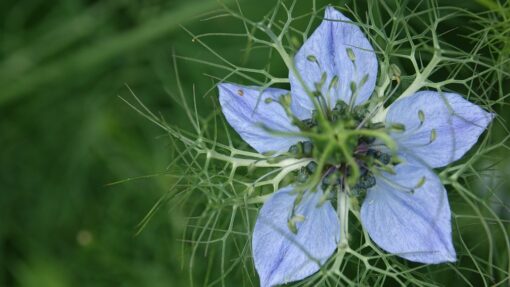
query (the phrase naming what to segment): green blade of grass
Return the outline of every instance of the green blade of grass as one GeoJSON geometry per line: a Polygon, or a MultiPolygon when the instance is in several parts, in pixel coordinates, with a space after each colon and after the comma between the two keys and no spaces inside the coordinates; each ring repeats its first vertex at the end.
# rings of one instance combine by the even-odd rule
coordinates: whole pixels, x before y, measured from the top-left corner
{"type": "MultiPolygon", "coordinates": [[[[36,96],[35,92],[46,84],[53,83],[58,86],[58,80],[64,76],[75,75],[85,72],[91,68],[96,67],[121,54],[141,47],[152,41],[162,37],[196,16],[211,10],[218,6],[217,0],[208,0],[186,5],[179,9],[165,13],[161,17],[154,19],[148,21],[142,25],[132,30],[111,38],[108,41],[95,43],[91,46],[83,48],[70,55],[45,65],[40,65],[29,71],[24,75],[20,75],[16,81],[7,81],[1,84],[2,88],[0,95],[0,106],[4,105],[14,100],[30,95],[36,96]]],[[[227,0],[223,3],[228,4],[231,0],[227,0]]]]}

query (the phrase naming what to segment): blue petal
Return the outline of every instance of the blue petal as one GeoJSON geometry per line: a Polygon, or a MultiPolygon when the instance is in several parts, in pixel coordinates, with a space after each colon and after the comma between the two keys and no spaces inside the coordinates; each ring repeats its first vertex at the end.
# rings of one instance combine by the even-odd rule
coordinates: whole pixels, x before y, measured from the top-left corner
{"type": "Polygon", "coordinates": [[[361,219],[372,240],[380,247],[388,252],[412,261],[430,264],[455,261],[456,255],[452,242],[451,229],[451,213],[446,192],[438,177],[429,169],[416,162],[414,163],[402,163],[396,166],[396,175],[384,173],[376,177],[376,186],[369,190],[361,208],[361,219]]]}
{"type": "Polygon", "coordinates": [[[416,157],[431,167],[435,168],[444,166],[460,158],[477,142],[478,138],[492,120],[494,115],[485,111],[478,106],[469,102],[459,95],[452,93],[440,93],[429,91],[422,91],[411,96],[397,101],[390,106],[386,119],[386,124],[399,123],[405,125],[405,132],[392,134],[402,150],[404,157],[416,157]],[[422,115],[421,121],[419,113],[422,115]]]}
{"type": "Polygon", "coordinates": [[[326,201],[322,205],[318,205],[323,194],[321,190],[314,192],[306,192],[295,213],[304,216],[304,221],[297,224],[297,234],[292,233],[288,227],[288,223],[296,196],[292,191],[293,187],[289,186],[274,193],[271,198],[267,200],[261,209],[255,225],[252,242],[255,265],[260,277],[261,286],[272,286],[303,279],[318,271],[320,267],[333,253],[337,246],[340,232],[340,225],[336,214],[330,202],[326,201]]]}
{"type": "MultiPolygon", "coordinates": [[[[349,103],[351,98],[351,83],[354,82],[359,88],[354,103],[359,104],[365,102],[371,95],[374,89],[378,70],[378,64],[376,56],[370,43],[358,26],[338,11],[331,7],[327,7],[323,21],[320,25],[303,45],[296,55],[294,61],[297,71],[310,91],[315,91],[315,83],[320,82],[324,72],[327,77],[321,91],[330,107],[334,106],[339,99],[349,103]],[[330,84],[335,76],[339,78],[337,85],[330,90],[330,84]],[[355,64],[348,56],[347,49],[351,49],[355,56],[355,64]],[[362,86],[361,83],[364,77],[368,77],[362,86]],[[313,56],[317,61],[313,62],[313,56]]],[[[292,71],[289,76],[293,99],[292,107],[295,114],[302,119],[309,118],[314,107],[301,83],[292,71]]]]}
{"type": "Polygon", "coordinates": [[[291,124],[291,121],[283,109],[279,104],[274,102],[266,103],[265,99],[270,98],[278,100],[281,95],[288,94],[288,91],[279,89],[269,88],[262,91],[255,87],[250,87],[226,83],[219,85],[219,98],[223,113],[229,123],[241,137],[247,143],[260,153],[272,151],[279,153],[287,151],[290,146],[303,139],[295,136],[278,136],[271,133],[271,131],[286,132],[297,132],[300,130],[291,124]]]}

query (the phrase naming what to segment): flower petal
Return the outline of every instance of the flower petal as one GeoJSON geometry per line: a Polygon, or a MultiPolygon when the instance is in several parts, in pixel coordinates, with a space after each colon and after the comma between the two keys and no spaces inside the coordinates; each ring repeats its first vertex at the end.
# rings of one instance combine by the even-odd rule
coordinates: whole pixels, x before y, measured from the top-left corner
{"type": "Polygon", "coordinates": [[[272,286],[302,279],[318,271],[320,267],[333,253],[337,246],[340,230],[339,222],[334,209],[328,200],[321,205],[318,205],[323,194],[322,189],[315,192],[306,192],[295,213],[304,216],[304,221],[297,223],[297,234],[292,233],[289,229],[288,224],[296,196],[292,191],[293,187],[289,186],[274,193],[271,198],[266,201],[261,209],[255,225],[252,242],[255,265],[260,277],[261,286],[272,286]]]}
{"type": "Polygon", "coordinates": [[[418,163],[400,163],[395,167],[396,175],[384,173],[376,177],[376,185],[368,191],[367,196],[362,205],[361,212],[361,220],[373,241],[383,249],[411,261],[426,263],[454,262],[456,255],[452,242],[451,229],[451,213],[446,192],[438,177],[429,169],[418,163]]]}
{"type": "MultiPolygon", "coordinates": [[[[330,108],[334,106],[339,99],[349,103],[351,99],[351,83],[355,83],[358,87],[354,104],[360,104],[366,101],[374,90],[378,69],[378,62],[372,46],[359,27],[341,13],[331,7],[327,7],[323,21],[303,45],[295,56],[294,63],[297,71],[310,91],[314,91],[316,83],[321,82],[324,73],[326,77],[321,90],[330,108]],[[354,64],[349,56],[348,49],[352,50],[355,57],[354,64]],[[338,80],[337,85],[333,84],[330,90],[330,86],[335,76],[338,80]]],[[[292,94],[292,107],[295,114],[301,119],[309,118],[314,107],[301,83],[291,70],[289,77],[292,94]]]]}
{"type": "Polygon", "coordinates": [[[279,104],[274,102],[268,103],[264,102],[268,98],[278,100],[280,96],[288,93],[288,91],[279,89],[269,88],[262,91],[255,87],[249,87],[227,83],[223,83],[218,86],[219,90],[219,98],[223,113],[229,123],[241,137],[246,142],[256,150],[261,153],[272,151],[280,153],[288,150],[290,146],[303,139],[295,136],[276,136],[269,131],[290,132],[299,132],[298,128],[292,125],[290,120],[283,109],[279,104]]]}
{"type": "Polygon", "coordinates": [[[386,119],[387,124],[399,123],[405,125],[405,132],[392,134],[402,150],[404,156],[414,156],[433,168],[441,167],[459,159],[477,142],[478,138],[492,120],[494,115],[485,111],[478,106],[469,102],[459,95],[452,93],[440,93],[429,91],[421,91],[411,96],[397,101],[390,106],[386,119]]]}

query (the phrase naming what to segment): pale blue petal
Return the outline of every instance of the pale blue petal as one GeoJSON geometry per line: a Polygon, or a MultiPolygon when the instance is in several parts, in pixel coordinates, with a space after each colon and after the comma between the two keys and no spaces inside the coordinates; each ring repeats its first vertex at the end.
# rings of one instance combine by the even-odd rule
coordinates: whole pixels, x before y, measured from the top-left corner
{"type": "MultiPolygon", "coordinates": [[[[339,99],[349,103],[351,96],[351,81],[361,87],[353,103],[360,104],[366,101],[371,95],[375,86],[378,69],[378,62],[374,51],[370,43],[359,27],[341,13],[331,7],[327,7],[323,21],[299,50],[294,59],[296,68],[306,85],[311,91],[315,90],[315,83],[320,82],[322,75],[326,73],[327,78],[321,90],[330,108],[334,106],[339,99]],[[332,80],[337,75],[339,83],[332,90],[328,91],[332,80]],[[355,66],[349,57],[347,51],[349,47],[355,54],[355,66]],[[359,84],[365,76],[369,77],[364,84],[359,84]],[[311,61],[310,56],[315,57],[318,63],[311,61]]],[[[308,118],[314,107],[303,86],[292,70],[289,76],[291,85],[293,110],[301,119],[308,118]]]]}
{"type": "Polygon", "coordinates": [[[260,277],[261,287],[273,286],[302,279],[311,275],[319,270],[321,265],[332,255],[337,246],[340,232],[339,222],[334,209],[328,200],[321,205],[318,205],[323,194],[321,190],[313,193],[307,192],[297,209],[296,214],[304,216],[305,220],[297,224],[297,234],[292,233],[288,227],[288,221],[291,214],[296,195],[292,193],[293,187],[289,186],[276,192],[266,201],[261,209],[255,225],[252,241],[254,263],[260,277]]]}
{"type": "Polygon", "coordinates": [[[265,99],[270,98],[278,100],[281,95],[288,94],[288,91],[280,89],[269,88],[262,91],[258,88],[238,85],[228,83],[218,84],[219,92],[219,99],[223,113],[229,123],[241,137],[246,142],[256,150],[261,153],[273,151],[279,153],[287,151],[290,146],[303,139],[295,136],[285,136],[272,134],[271,131],[286,132],[299,132],[299,129],[291,124],[291,121],[281,106],[277,102],[266,103],[265,99]]]}
{"type": "Polygon", "coordinates": [[[386,119],[386,124],[399,123],[405,125],[405,132],[396,132],[392,135],[396,140],[404,156],[414,156],[433,168],[444,166],[462,157],[477,141],[480,135],[487,127],[495,115],[485,111],[477,105],[471,103],[458,94],[450,93],[440,93],[429,91],[422,91],[413,95],[397,101],[390,106],[386,119]],[[421,110],[424,119],[423,123],[421,123],[419,114],[421,110]],[[435,132],[435,138],[431,135],[435,132]]]}
{"type": "Polygon", "coordinates": [[[376,177],[376,185],[369,190],[361,208],[361,218],[363,226],[368,232],[372,240],[379,246],[386,251],[412,261],[432,264],[444,262],[452,262],[456,260],[456,254],[452,243],[451,226],[451,214],[446,191],[437,176],[429,169],[418,163],[402,163],[396,166],[396,175],[384,173],[376,177]]]}

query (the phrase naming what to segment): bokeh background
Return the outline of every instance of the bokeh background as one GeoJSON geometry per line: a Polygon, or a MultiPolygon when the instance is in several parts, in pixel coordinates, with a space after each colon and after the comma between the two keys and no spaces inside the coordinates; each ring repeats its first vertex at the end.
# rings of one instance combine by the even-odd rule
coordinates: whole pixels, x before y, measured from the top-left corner
{"type": "MultiPolygon", "coordinates": [[[[138,224],[170,187],[173,179],[156,175],[164,172],[174,152],[160,129],[140,116],[118,97],[130,97],[129,87],[151,110],[162,115],[172,124],[185,128],[185,116],[181,107],[170,96],[176,89],[172,53],[199,58],[206,53],[180,25],[184,26],[197,34],[213,32],[236,31],[238,22],[227,19],[203,21],[220,8],[216,1],[204,0],[97,1],[87,0],[7,0],[0,3],[0,286],[189,286],[191,276],[199,287],[208,277],[209,258],[202,254],[194,263],[195,270],[191,273],[183,242],[187,212],[185,206],[162,207],[139,233],[138,224]]],[[[179,74],[184,88],[189,92],[195,84],[198,96],[210,89],[213,83],[208,74],[216,74],[215,68],[179,62],[179,74]]],[[[219,38],[212,44],[216,50],[241,61],[246,43],[238,39],[219,38]]],[[[256,19],[266,13],[275,2],[267,0],[240,0],[247,17],[256,19]]],[[[487,12],[496,1],[440,1],[441,5],[453,5],[475,12],[487,12]]],[[[198,109],[206,115],[213,109],[213,91],[198,109]]],[[[227,281],[227,286],[240,286],[238,281],[227,281]]],[[[452,28],[466,23],[450,22],[452,28]]],[[[280,74],[285,75],[285,67],[272,68],[281,69],[280,74]]],[[[256,64],[257,57],[249,59],[256,64]]]]}

